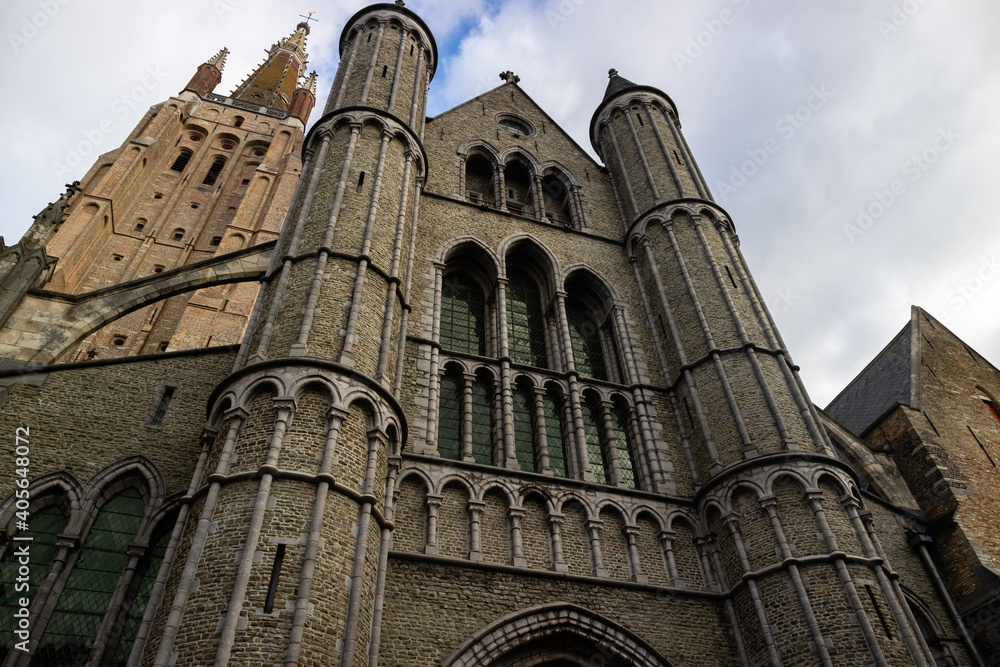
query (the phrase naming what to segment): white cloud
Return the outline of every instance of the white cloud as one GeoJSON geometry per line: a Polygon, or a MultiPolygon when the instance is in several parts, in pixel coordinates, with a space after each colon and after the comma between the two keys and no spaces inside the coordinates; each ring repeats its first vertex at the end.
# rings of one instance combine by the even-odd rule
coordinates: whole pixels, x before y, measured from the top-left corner
{"type": "MultiPolygon", "coordinates": [[[[780,140],[780,150],[722,204],[734,217],[750,265],[817,402],[825,405],[894,335],[909,319],[909,303],[925,306],[984,355],[1000,363],[1000,275],[986,282],[957,308],[956,295],[1000,249],[1000,229],[993,222],[992,188],[997,179],[996,155],[1000,154],[1000,48],[992,35],[1000,21],[1000,6],[991,0],[923,0],[766,3],[761,0],[670,1],[530,0],[415,0],[407,5],[424,17],[444,51],[456,53],[440,64],[431,92],[431,114],[438,113],[500,83],[497,73],[511,68],[522,77],[521,86],[589,151],[589,118],[602,97],[610,66],[632,81],[664,89],[678,105],[688,141],[714,191],[768,137],[780,140]],[[843,230],[897,178],[908,188],[865,233],[850,243],[843,230]],[[826,85],[834,95],[787,139],[774,124],[806,101],[812,87],[826,85]],[[903,164],[932,145],[939,130],[951,128],[960,138],[913,183],[903,164]],[[775,307],[790,292],[791,303],[775,307]]],[[[220,90],[229,91],[263,58],[262,50],[293,29],[299,14],[318,10],[308,48],[321,77],[319,109],[336,68],[339,35],[347,18],[364,5],[340,0],[288,5],[255,0],[182,1],[156,5],[115,0],[14,0],[0,8],[6,54],[0,61],[7,101],[0,110],[8,136],[0,176],[8,194],[0,227],[9,244],[28,226],[31,217],[84,170],[57,179],[51,166],[111,113],[111,102],[141,83],[149,66],[166,72],[143,105],[180,91],[199,63],[227,44],[232,52],[220,90]],[[60,10],[15,51],[9,41],[48,1],[60,10]]],[[[103,152],[117,145],[143,114],[141,106],[119,121],[98,148],[103,152]]]]}

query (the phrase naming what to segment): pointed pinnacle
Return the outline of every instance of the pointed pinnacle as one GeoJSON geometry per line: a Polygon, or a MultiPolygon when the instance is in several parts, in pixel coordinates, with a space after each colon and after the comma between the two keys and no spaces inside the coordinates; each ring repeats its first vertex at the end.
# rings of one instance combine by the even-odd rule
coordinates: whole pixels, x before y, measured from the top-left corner
{"type": "Polygon", "coordinates": [[[317,79],[317,72],[313,70],[309,75],[306,80],[301,87],[311,92],[314,96],[316,95],[317,79]]]}
{"type": "Polygon", "coordinates": [[[229,51],[227,47],[223,47],[217,54],[210,59],[205,63],[215,67],[221,72],[223,71],[229,51]]]}

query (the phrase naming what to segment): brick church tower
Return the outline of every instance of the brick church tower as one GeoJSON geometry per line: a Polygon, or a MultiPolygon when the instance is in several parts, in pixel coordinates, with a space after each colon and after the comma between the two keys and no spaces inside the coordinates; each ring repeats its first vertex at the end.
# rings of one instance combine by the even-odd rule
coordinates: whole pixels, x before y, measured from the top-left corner
{"type": "MultiPolygon", "coordinates": [[[[151,110],[130,138],[39,216],[20,243],[0,250],[0,431],[30,428],[31,465],[23,483],[0,477],[0,574],[27,578],[30,598],[0,597],[0,666],[298,665],[472,667],[899,665],[983,665],[990,628],[972,639],[923,537],[911,548],[922,511],[910,475],[813,405],[746,264],[731,216],[714,201],[681,130],[677,107],[662,90],[628,81],[614,71],[589,127],[597,163],[504,71],[498,87],[432,118],[426,116],[427,92],[439,61],[430,27],[400,1],[365,6],[348,21],[339,40],[340,62],[323,115],[304,133],[314,100],[315,75],[304,80],[307,24],[300,24],[228,98],[216,95],[226,50],[201,66],[184,92],[151,110]],[[36,551],[25,575],[15,546],[28,540],[36,551]],[[31,612],[27,629],[18,626],[21,607],[31,612]]],[[[857,390],[837,413],[849,423],[869,396],[857,390]]]]}
{"type": "MultiPolygon", "coordinates": [[[[315,101],[315,75],[305,79],[307,25],[303,22],[292,35],[272,45],[265,61],[228,97],[215,94],[228,53],[226,48],[200,66],[182,93],[149,110],[120,148],[101,156],[83,178],[62,222],[47,228],[39,239],[57,261],[46,289],[69,294],[81,294],[165,272],[276,239],[301,169],[301,149],[304,129],[315,101]]],[[[239,343],[258,291],[254,285],[233,285],[201,290],[137,310],[92,334],[64,353],[63,361],[127,356],[239,343]]]]}

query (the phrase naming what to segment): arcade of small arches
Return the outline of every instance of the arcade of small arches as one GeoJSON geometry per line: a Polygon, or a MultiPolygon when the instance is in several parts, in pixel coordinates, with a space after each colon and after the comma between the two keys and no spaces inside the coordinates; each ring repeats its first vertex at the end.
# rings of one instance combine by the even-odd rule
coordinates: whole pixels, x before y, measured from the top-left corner
{"type": "Polygon", "coordinates": [[[583,200],[581,183],[569,170],[555,162],[541,163],[529,152],[519,147],[502,151],[483,141],[474,141],[461,145],[457,156],[457,197],[471,203],[581,231],[588,228],[583,200]]]}
{"type": "Polygon", "coordinates": [[[504,243],[498,256],[473,239],[459,239],[444,250],[436,266],[433,341],[429,395],[428,450],[444,458],[632,489],[658,490],[670,484],[651,428],[649,397],[641,387],[640,354],[634,347],[625,307],[607,282],[586,266],[573,266],[563,273],[547,249],[530,237],[515,237],[504,243]]]}

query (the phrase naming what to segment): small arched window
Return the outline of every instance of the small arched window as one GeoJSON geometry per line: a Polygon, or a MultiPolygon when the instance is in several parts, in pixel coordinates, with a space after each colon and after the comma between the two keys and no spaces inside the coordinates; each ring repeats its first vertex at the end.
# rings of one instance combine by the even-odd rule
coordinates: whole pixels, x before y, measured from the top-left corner
{"type": "Polygon", "coordinates": [[[192,156],[192,151],[185,149],[181,149],[171,166],[171,170],[179,172],[183,172],[192,156]]]}
{"type": "Polygon", "coordinates": [[[221,157],[216,157],[213,161],[202,183],[204,185],[210,186],[215,184],[225,164],[225,159],[221,157]]]}
{"type": "Polygon", "coordinates": [[[542,181],[542,187],[545,215],[550,222],[564,226],[573,227],[573,222],[570,193],[560,178],[550,174],[544,177],[542,181]]]}
{"type": "Polygon", "coordinates": [[[473,154],[466,160],[465,175],[465,195],[467,200],[475,204],[490,206],[495,206],[494,186],[494,170],[489,160],[480,154],[473,154]]]}
{"type": "Polygon", "coordinates": [[[615,439],[614,445],[623,483],[630,489],[638,489],[639,487],[635,454],[629,407],[624,402],[616,401],[612,413],[612,429],[615,439]]]}
{"type": "Polygon", "coordinates": [[[442,285],[442,295],[440,333],[440,342],[443,348],[471,354],[486,355],[485,326],[485,300],[482,289],[468,274],[456,272],[445,276],[442,285]]]}
{"type": "Polygon", "coordinates": [[[236,116],[234,120],[234,127],[238,128],[242,126],[244,122],[244,117],[240,116],[236,116]]]}
{"type": "Polygon", "coordinates": [[[533,394],[529,388],[519,387],[513,392],[513,425],[516,457],[521,470],[529,472],[539,472],[534,443],[534,432],[533,421],[534,405],[533,394]]]}
{"type": "Polygon", "coordinates": [[[507,188],[506,199],[507,209],[514,214],[535,217],[533,187],[533,177],[529,168],[519,160],[515,160],[508,163],[505,168],[504,179],[507,188]]]}
{"type": "Polygon", "coordinates": [[[566,306],[567,316],[573,349],[574,362],[578,371],[582,375],[601,380],[607,380],[608,376],[599,328],[581,304],[570,300],[566,306]]]}
{"type": "Polygon", "coordinates": [[[599,484],[609,484],[609,478],[607,471],[609,467],[605,452],[601,408],[594,400],[588,400],[581,405],[583,416],[586,447],[590,469],[599,484]]]}
{"type": "Polygon", "coordinates": [[[509,275],[506,295],[509,353],[515,363],[544,368],[548,367],[545,334],[545,326],[541,299],[537,284],[527,273],[516,271],[509,275]]]}
{"type": "Polygon", "coordinates": [[[41,664],[73,665],[86,663],[95,639],[120,578],[129,559],[129,545],[135,538],[144,515],[144,502],[138,490],[130,487],[110,499],[102,508],[88,534],[35,652],[34,660],[41,664]]]}
{"type": "Polygon", "coordinates": [[[463,379],[460,373],[450,369],[441,379],[439,394],[439,414],[437,447],[439,455],[443,458],[454,460],[461,459],[461,440],[463,389],[462,385],[463,379]]]}
{"type": "Polygon", "coordinates": [[[182,242],[184,238],[185,234],[185,230],[181,228],[178,228],[174,230],[172,237],[172,241],[177,242],[182,242]]]}
{"type": "Polygon", "coordinates": [[[562,399],[556,392],[549,391],[543,398],[544,424],[550,471],[557,477],[568,477],[568,469],[565,442],[566,438],[565,417],[565,410],[562,399]]]}
{"type": "Polygon", "coordinates": [[[493,414],[493,383],[485,373],[478,376],[472,388],[471,411],[472,415],[471,434],[472,455],[476,463],[487,465],[493,465],[493,414]]]}

